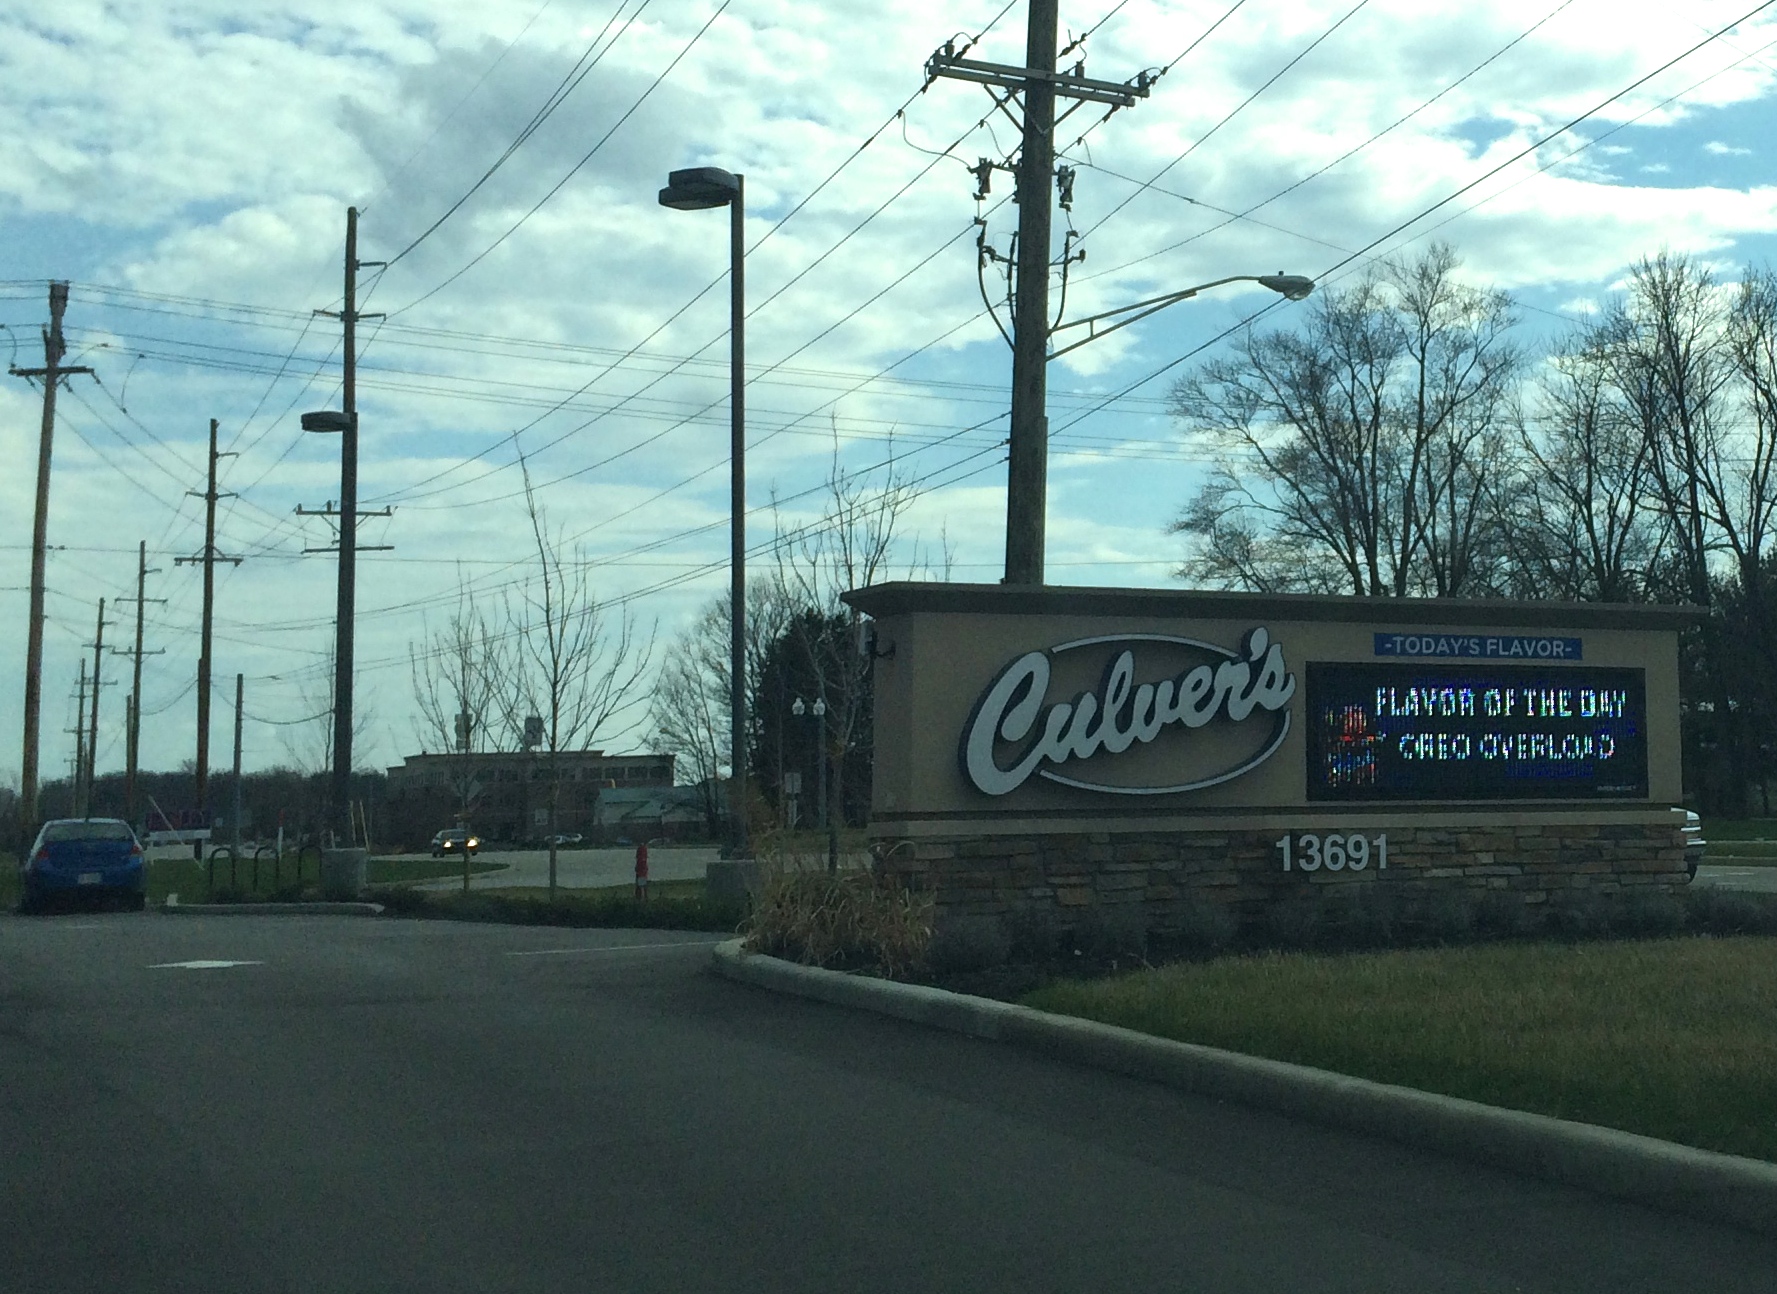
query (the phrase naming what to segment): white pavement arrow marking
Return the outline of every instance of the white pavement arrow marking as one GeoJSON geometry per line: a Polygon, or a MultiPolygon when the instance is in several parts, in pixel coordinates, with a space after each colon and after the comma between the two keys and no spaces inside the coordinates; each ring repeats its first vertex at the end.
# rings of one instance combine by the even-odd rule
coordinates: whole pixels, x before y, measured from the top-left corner
{"type": "Polygon", "coordinates": [[[182,962],[158,964],[150,966],[151,969],[163,969],[168,968],[202,970],[227,968],[266,964],[261,961],[205,960],[192,960],[182,962]]]}

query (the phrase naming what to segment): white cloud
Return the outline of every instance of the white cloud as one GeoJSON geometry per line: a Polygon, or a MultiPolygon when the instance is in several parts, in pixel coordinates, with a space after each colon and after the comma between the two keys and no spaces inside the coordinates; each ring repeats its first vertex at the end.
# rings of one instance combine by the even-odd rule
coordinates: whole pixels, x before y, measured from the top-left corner
{"type": "Polygon", "coordinates": [[[1711,140],[1704,144],[1704,150],[1710,154],[1719,156],[1736,155],[1749,155],[1754,151],[1750,148],[1730,145],[1718,140],[1711,140]]]}

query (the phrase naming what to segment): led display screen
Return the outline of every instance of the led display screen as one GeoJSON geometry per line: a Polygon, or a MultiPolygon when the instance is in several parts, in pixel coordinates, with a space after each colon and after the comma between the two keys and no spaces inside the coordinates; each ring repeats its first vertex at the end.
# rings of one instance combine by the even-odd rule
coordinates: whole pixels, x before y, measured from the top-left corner
{"type": "Polygon", "coordinates": [[[1461,800],[1646,798],[1648,787],[1644,675],[1642,670],[1580,667],[1453,666],[1390,662],[1345,664],[1311,663],[1306,667],[1308,794],[1311,800],[1461,800]]]}

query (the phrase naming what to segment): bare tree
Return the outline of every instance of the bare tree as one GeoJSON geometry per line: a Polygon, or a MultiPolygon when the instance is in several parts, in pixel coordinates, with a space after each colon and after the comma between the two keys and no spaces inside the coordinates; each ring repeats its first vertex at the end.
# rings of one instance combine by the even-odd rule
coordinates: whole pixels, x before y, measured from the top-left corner
{"type": "MultiPolygon", "coordinates": [[[[507,685],[508,666],[506,641],[491,630],[485,616],[475,605],[467,585],[460,583],[458,605],[446,624],[418,645],[409,644],[410,669],[416,708],[415,726],[422,748],[456,753],[454,787],[459,819],[465,833],[478,796],[474,752],[489,749],[489,729],[505,719],[499,702],[507,685]]],[[[464,846],[464,892],[468,891],[470,876],[470,851],[464,846]]]]}
{"type": "Polygon", "coordinates": [[[892,462],[879,480],[845,470],[840,461],[836,438],[826,485],[826,498],[822,516],[811,524],[792,526],[779,513],[774,570],[788,630],[813,677],[826,712],[821,728],[827,765],[832,771],[831,822],[844,817],[846,754],[865,738],[870,715],[872,661],[855,647],[858,613],[843,602],[840,595],[897,574],[908,578],[932,569],[933,563],[913,541],[903,562],[896,562],[902,520],[918,494],[914,485],[892,462]],[[850,631],[836,634],[828,630],[836,622],[850,631]]]}
{"type": "Polygon", "coordinates": [[[1611,381],[1613,363],[1605,330],[1587,325],[1548,358],[1533,385],[1520,436],[1532,469],[1525,474],[1521,506],[1511,510],[1512,547],[1517,567],[1515,593],[1572,600],[1623,602],[1643,600],[1665,544],[1665,526],[1653,503],[1649,465],[1652,450],[1634,412],[1611,381]]]}
{"type": "Polygon", "coordinates": [[[1712,604],[1710,559],[1721,539],[1713,524],[1727,520],[1718,504],[1724,493],[1733,364],[1728,328],[1729,299],[1708,269],[1684,257],[1664,253],[1641,262],[1631,274],[1625,297],[1610,308],[1602,327],[1616,387],[1635,417],[1648,447],[1650,479],[1680,565],[1682,595],[1701,606],[1712,604]]]}
{"type": "MultiPolygon", "coordinates": [[[[725,592],[709,602],[666,648],[649,712],[656,745],[677,755],[680,766],[694,778],[711,835],[718,833],[724,815],[719,785],[731,773],[730,596],[725,592]]],[[[756,722],[762,713],[763,663],[772,644],[786,632],[791,617],[776,578],[754,580],[747,595],[746,650],[748,710],[756,722]]]]}
{"type": "Polygon", "coordinates": [[[561,531],[551,529],[521,453],[520,460],[528,518],[537,564],[507,611],[513,646],[511,684],[502,696],[509,724],[520,725],[527,714],[542,717],[541,755],[546,779],[550,901],[555,901],[563,753],[584,749],[594,737],[637,703],[652,653],[652,635],[641,641],[626,609],[613,621],[592,592],[588,562],[580,552],[567,553],[561,531]]]}
{"type": "MultiPolygon", "coordinates": [[[[298,684],[298,694],[304,718],[281,726],[280,739],[293,764],[306,775],[327,773],[333,765],[335,654],[335,641],[330,631],[325,650],[311,669],[325,671],[321,677],[306,675],[298,684]]],[[[354,673],[353,751],[355,758],[369,753],[369,746],[364,740],[378,724],[376,709],[364,699],[368,694],[358,687],[359,676],[354,673]]]]}
{"type": "Polygon", "coordinates": [[[1361,595],[1460,594],[1488,591],[1502,558],[1495,500],[1511,471],[1510,394],[1521,357],[1508,338],[1513,316],[1505,295],[1463,285],[1454,254],[1441,244],[1413,263],[1390,266],[1342,292],[1331,290],[1316,302],[1301,330],[1244,334],[1230,357],[1206,364],[1174,386],[1174,416],[1218,454],[1214,470],[1171,528],[1193,544],[1179,575],[1212,583],[1267,589],[1343,590],[1361,595]]]}

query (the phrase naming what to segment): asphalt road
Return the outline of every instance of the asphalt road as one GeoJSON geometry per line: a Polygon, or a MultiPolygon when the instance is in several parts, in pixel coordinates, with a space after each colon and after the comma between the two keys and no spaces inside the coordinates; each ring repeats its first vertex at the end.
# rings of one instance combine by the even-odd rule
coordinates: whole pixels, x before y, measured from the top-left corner
{"type": "Polygon", "coordinates": [[[598,1291],[1290,1291],[1769,1292],[1777,1242],[1004,1050],[992,1044],[760,992],[707,975],[707,937],[661,932],[562,930],[326,917],[187,917],[120,914],[0,920],[0,1287],[10,1291],[165,1291],[186,1294],[598,1291]]]}

